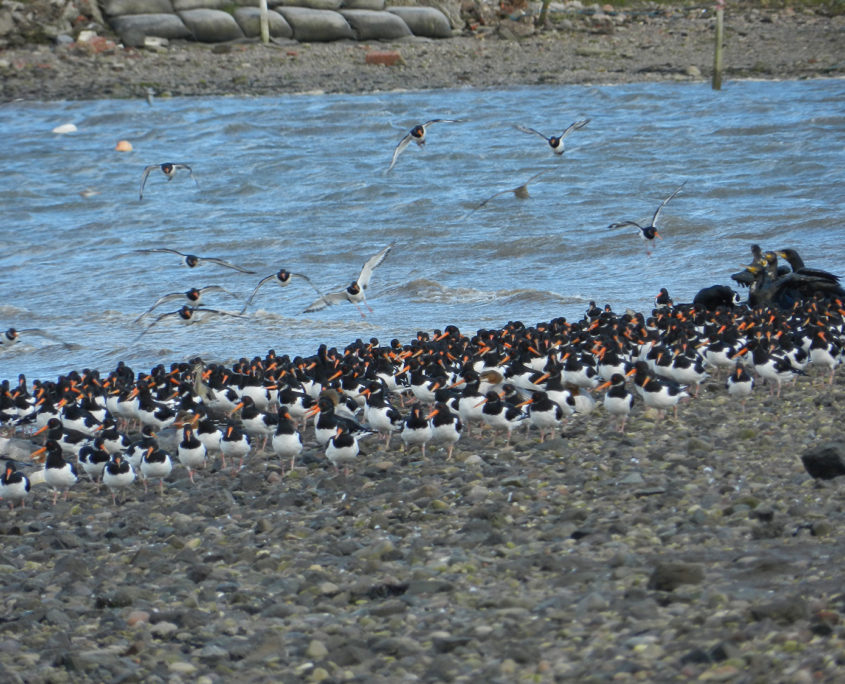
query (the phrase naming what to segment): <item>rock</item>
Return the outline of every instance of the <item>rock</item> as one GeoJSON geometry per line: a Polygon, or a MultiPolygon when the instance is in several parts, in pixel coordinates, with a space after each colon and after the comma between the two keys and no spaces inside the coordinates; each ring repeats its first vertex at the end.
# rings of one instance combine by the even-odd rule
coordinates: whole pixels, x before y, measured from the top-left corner
{"type": "Polygon", "coordinates": [[[806,451],[800,456],[805,469],[813,478],[822,479],[831,479],[845,474],[845,443],[839,442],[830,442],[812,448],[806,451]]]}
{"type": "Polygon", "coordinates": [[[757,605],[751,607],[751,616],[756,620],[770,619],[777,623],[788,624],[807,618],[809,610],[805,599],[798,596],[793,596],[775,600],[771,602],[757,605]]]}
{"type": "Polygon", "coordinates": [[[703,570],[700,565],[688,563],[674,562],[666,562],[657,564],[650,577],[648,583],[647,588],[662,591],[672,591],[683,584],[700,584],[704,578],[703,570]]]}
{"type": "Polygon", "coordinates": [[[328,656],[329,650],[323,642],[315,639],[310,642],[306,651],[306,656],[314,660],[323,660],[328,656]]]}

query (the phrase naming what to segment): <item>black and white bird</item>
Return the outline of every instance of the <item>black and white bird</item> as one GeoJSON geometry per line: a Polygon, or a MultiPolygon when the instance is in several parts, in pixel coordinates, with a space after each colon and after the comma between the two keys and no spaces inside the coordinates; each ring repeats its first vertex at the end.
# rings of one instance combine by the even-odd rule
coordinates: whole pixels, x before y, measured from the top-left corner
{"type": "Polygon", "coordinates": [[[363,303],[372,313],[372,309],[368,304],[365,297],[365,291],[369,285],[374,269],[384,262],[394,245],[390,244],[368,259],[364,264],[358,277],[344,290],[323,295],[305,309],[302,313],[309,313],[323,309],[331,305],[344,301],[349,301],[356,305],[362,317],[366,317],[358,304],[363,303]]]}
{"type": "Polygon", "coordinates": [[[185,253],[171,248],[150,248],[146,249],[138,249],[133,251],[136,253],[166,253],[175,254],[183,258],[183,263],[190,268],[195,268],[205,263],[214,264],[247,274],[255,274],[255,272],[241,267],[219,258],[213,257],[201,257],[194,254],[185,253]]]}
{"type": "Polygon", "coordinates": [[[251,446],[251,442],[249,436],[231,421],[226,424],[221,442],[221,451],[223,456],[230,459],[233,464],[237,458],[238,462],[237,468],[233,465],[234,472],[237,473],[243,466],[244,461],[250,452],[251,446]]]}
{"type": "Polygon", "coordinates": [[[627,220],[610,224],[609,229],[615,229],[626,226],[635,226],[639,231],[640,236],[646,243],[647,254],[651,254],[651,246],[654,242],[655,238],[660,238],[657,228],[658,219],[663,209],[671,199],[675,197],[685,185],[686,181],[680,185],[672,193],[661,202],[648,225],[642,225],[634,221],[627,220]]]}
{"type": "Polygon", "coordinates": [[[124,458],[121,454],[115,454],[112,458],[106,465],[102,475],[102,481],[110,491],[112,495],[114,504],[117,505],[117,496],[118,492],[126,490],[135,480],[135,472],[128,460],[124,458]]]}
{"type": "Polygon", "coordinates": [[[294,469],[296,457],[300,454],[303,448],[301,436],[297,430],[295,425],[295,421],[286,407],[280,406],[278,414],[278,420],[275,432],[272,438],[271,444],[274,454],[281,459],[290,459],[290,470],[294,469]]]}
{"type": "MultiPolygon", "coordinates": [[[[360,453],[360,449],[357,435],[344,429],[342,426],[338,425],[333,436],[327,442],[325,448],[325,454],[327,458],[339,473],[340,466],[343,465],[345,475],[349,474],[349,465],[355,461],[360,453]]],[[[375,433],[366,432],[360,435],[364,436],[375,433]]]]}
{"type": "Polygon", "coordinates": [[[742,365],[736,365],[724,384],[729,395],[740,400],[744,409],[748,397],[752,394],[754,383],[754,379],[746,370],[742,365]]]}
{"type": "Polygon", "coordinates": [[[403,423],[403,415],[390,403],[385,395],[385,387],[381,381],[371,381],[363,391],[366,398],[363,413],[363,418],[367,425],[385,438],[385,448],[388,449],[393,432],[401,430],[403,423]]]}
{"type": "Polygon", "coordinates": [[[157,479],[159,482],[159,493],[163,494],[164,485],[163,484],[164,479],[169,476],[172,471],[172,460],[170,456],[164,449],[151,447],[143,454],[140,466],[140,470],[143,478],[145,494],[148,490],[148,480],[157,479]]]}
{"type": "Polygon", "coordinates": [[[431,443],[437,445],[446,445],[447,451],[447,456],[446,460],[451,460],[455,444],[459,441],[463,427],[460,417],[456,414],[443,402],[436,402],[432,411],[427,415],[431,423],[432,432],[431,443]]]}
{"type": "Polygon", "coordinates": [[[436,123],[457,123],[461,120],[443,119],[439,118],[430,120],[415,126],[401,139],[394,149],[391,161],[387,171],[388,172],[393,168],[399,156],[412,141],[420,146],[424,146],[428,127],[436,123]]]}
{"type": "Polygon", "coordinates": [[[195,183],[198,188],[198,183],[193,175],[191,166],[185,163],[181,163],[165,162],[165,163],[146,166],[143,172],[140,187],[139,196],[139,200],[143,199],[144,188],[150,173],[156,170],[160,170],[166,177],[168,181],[172,181],[177,171],[184,170],[188,172],[189,176],[195,183]]]}
{"type": "Polygon", "coordinates": [[[577,121],[572,123],[558,136],[547,136],[533,128],[517,125],[515,127],[516,129],[529,134],[534,134],[546,140],[553,152],[557,155],[563,155],[565,148],[564,139],[574,131],[582,128],[588,124],[590,119],[577,121]]]}
{"type": "Polygon", "coordinates": [[[614,373],[609,380],[598,387],[597,390],[607,389],[603,401],[603,406],[607,413],[618,419],[618,432],[623,432],[628,417],[633,404],[634,397],[627,389],[625,385],[625,376],[619,373],[614,373]]]}
{"type": "Polygon", "coordinates": [[[203,296],[207,293],[212,292],[222,292],[234,297],[234,295],[223,287],[215,285],[211,285],[200,288],[191,288],[186,291],[166,294],[161,297],[150,307],[136,318],[133,322],[137,322],[161,305],[170,301],[181,300],[185,302],[188,306],[197,307],[201,305],[203,296]]]}
{"type": "Polygon", "coordinates": [[[403,449],[406,450],[410,447],[415,446],[420,446],[422,457],[424,460],[426,456],[426,444],[431,441],[433,436],[430,422],[427,415],[419,404],[415,404],[411,409],[410,413],[404,420],[400,434],[403,444],[403,449]]]}
{"type": "Polygon", "coordinates": [[[74,465],[64,460],[61,446],[54,439],[48,439],[46,445],[32,453],[33,457],[46,452],[43,474],[45,483],[54,490],[53,505],[57,502],[59,495],[64,491],[64,500],[68,497],[69,490],[77,481],[77,474],[74,465]]]}
{"type": "Polygon", "coordinates": [[[14,461],[7,461],[1,477],[0,475],[0,498],[9,502],[10,510],[14,509],[16,502],[20,502],[20,507],[24,509],[24,501],[30,490],[30,480],[22,473],[17,471],[14,461]]]}
{"type": "Polygon", "coordinates": [[[288,285],[295,278],[302,279],[310,285],[321,298],[324,294],[316,287],[308,277],[302,274],[292,272],[283,268],[278,271],[261,279],[245,303],[240,313],[243,314],[252,302],[260,288],[265,284],[269,282],[274,282],[283,287],[288,285]]]}
{"type": "Polygon", "coordinates": [[[195,485],[194,476],[194,472],[198,469],[204,467],[206,463],[207,451],[205,444],[196,436],[192,425],[184,425],[182,433],[182,438],[177,447],[177,457],[179,461],[188,471],[190,481],[195,485]]]}
{"type": "Polygon", "coordinates": [[[559,427],[564,417],[563,409],[555,402],[551,400],[546,392],[541,390],[534,390],[530,398],[516,405],[526,405],[529,423],[538,429],[541,444],[544,440],[547,432],[550,437],[558,426],[559,427]]]}
{"type": "Polygon", "coordinates": [[[203,320],[207,317],[220,316],[225,316],[243,318],[240,314],[236,313],[202,307],[193,307],[187,304],[175,311],[160,314],[140,333],[136,336],[132,342],[133,344],[146,334],[149,330],[163,320],[170,317],[175,317],[184,323],[194,323],[203,320]]]}

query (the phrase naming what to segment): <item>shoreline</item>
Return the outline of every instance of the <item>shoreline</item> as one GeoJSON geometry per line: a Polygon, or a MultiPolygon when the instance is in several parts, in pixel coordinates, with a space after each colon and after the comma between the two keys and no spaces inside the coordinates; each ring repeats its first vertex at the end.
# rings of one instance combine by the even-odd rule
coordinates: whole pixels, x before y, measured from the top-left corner
{"type": "MultiPolygon", "coordinates": [[[[255,42],[208,44],[175,41],[157,50],[126,48],[116,44],[100,53],[90,45],[10,47],[0,50],[1,102],[145,97],[149,87],[159,96],[267,95],[289,93],[356,93],[464,87],[482,88],[589,83],[613,84],[652,81],[710,81],[713,58],[713,13],[705,8],[666,8],[647,16],[621,10],[613,14],[566,15],[549,30],[537,31],[529,22],[504,20],[494,26],[485,26],[469,34],[440,40],[413,38],[393,42],[275,43],[265,46],[255,42]],[[366,54],[372,51],[396,51],[402,57],[396,66],[365,64],[366,54]]],[[[845,48],[841,39],[845,16],[823,16],[810,9],[780,10],[741,7],[727,11],[723,82],[735,79],[795,79],[845,76],[845,48]]]]}
{"type": "MultiPolygon", "coordinates": [[[[285,460],[253,449],[241,471],[214,459],[191,480],[176,461],[161,496],[154,485],[146,494],[136,481],[115,507],[107,490],[81,478],[67,500],[52,505],[45,485],[34,485],[25,509],[0,513],[0,570],[4,573],[6,617],[0,621],[0,670],[9,681],[182,677],[213,684],[234,678],[323,681],[455,681],[483,674],[492,681],[783,681],[795,684],[837,682],[845,652],[845,599],[837,570],[845,557],[841,500],[845,478],[822,480],[809,477],[799,459],[814,445],[836,442],[845,459],[845,441],[837,407],[845,400],[842,372],[833,385],[818,386],[819,369],[810,369],[776,396],[760,385],[743,406],[726,394],[723,377],[704,380],[699,394],[663,419],[638,401],[624,434],[616,432],[613,418],[600,409],[570,418],[545,442],[519,429],[508,446],[501,430],[460,437],[451,461],[442,448],[402,449],[397,434],[389,449],[374,435],[362,440],[362,453],[347,476],[332,469],[309,429],[293,472],[285,460]]],[[[177,430],[158,430],[161,445],[175,455],[177,430]]]]}

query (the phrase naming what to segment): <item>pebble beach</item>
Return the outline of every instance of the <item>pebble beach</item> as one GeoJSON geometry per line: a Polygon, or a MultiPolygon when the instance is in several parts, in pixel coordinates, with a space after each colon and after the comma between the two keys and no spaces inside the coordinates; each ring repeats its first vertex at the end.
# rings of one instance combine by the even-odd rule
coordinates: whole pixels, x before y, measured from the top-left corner
{"type": "MultiPolygon", "coordinates": [[[[841,582],[843,479],[813,479],[802,466],[802,453],[832,443],[841,453],[843,382],[811,369],[776,395],[760,384],[744,406],[726,394],[723,376],[706,379],[697,396],[681,403],[677,420],[635,403],[624,434],[601,408],[569,418],[551,439],[539,442],[536,431],[516,431],[509,446],[495,430],[460,439],[450,461],[444,449],[402,449],[397,438],[388,450],[376,435],[361,440],[361,453],[348,474],[333,469],[308,429],[295,469],[254,447],[241,471],[212,460],[192,484],[184,467],[175,465],[162,494],[134,483],[116,507],[106,489],[83,479],[53,506],[47,485],[34,485],[24,509],[2,510],[0,567],[4,580],[4,616],[0,623],[0,671],[5,681],[353,681],[648,681],[835,682],[845,662],[842,619],[845,603],[841,582]]],[[[21,460],[34,445],[19,436],[9,444],[21,460]]],[[[159,438],[173,452],[178,436],[172,427],[159,438]]]]}
{"type": "MultiPolygon", "coordinates": [[[[510,442],[492,431],[461,438],[450,461],[444,449],[403,450],[399,438],[387,449],[375,434],[361,441],[361,453],[348,474],[334,470],[308,428],[296,468],[255,447],[239,471],[214,460],[192,480],[177,463],[161,494],[136,482],[115,506],[108,491],[83,477],[54,505],[47,485],[34,484],[23,508],[0,507],[0,680],[7,682],[480,682],[839,682],[845,671],[845,590],[843,586],[845,477],[826,479],[808,475],[801,456],[828,447],[845,463],[845,380],[810,367],[776,395],[759,382],[745,404],[726,394],[724,373],[713,372],[692,397],[664,417],[636,401],[623,434],[603,408],[570,418],[542,443],[535,430],[517,430],[510,442]]],[[[412,41],[393,46],[404,58],[396,68],[363,64],[369,46],[352,43],[271,46],[174,44],[164,51],[119,50],[93,55],[83,47],[16,46],[0,50],[1,100],[142,97],[149,86],[160,96],[356,91],[707,78],[712,60],[712,15],[681,8],[615,22],[578,15],[555,31],[522,36],[510,26],[441,41],[412,41]]],[[[841,16],[746,7],[728,16],[727,78],[841,77],[845,66],[841,16]]],[[[22,431],[5,431],[0,452],[24,462],[43,441],[22,431]]],[[[179,434],[173,427],[159,437],[173,450],[179,434]]]]}

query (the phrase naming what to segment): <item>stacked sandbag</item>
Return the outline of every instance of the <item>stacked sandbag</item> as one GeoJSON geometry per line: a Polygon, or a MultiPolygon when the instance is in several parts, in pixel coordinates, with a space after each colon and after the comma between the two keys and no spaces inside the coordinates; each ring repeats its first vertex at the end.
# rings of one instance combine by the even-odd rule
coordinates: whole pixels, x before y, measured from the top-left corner
{"type": "Polygon", "coordinates": [[[179,16],[175,14],[170,0],[103,0],[103,10],[112,28],[120,37],[123,43],[128,46],[142,46],[147,36],[153,36],[170,39],[190,38],[191,34],[179,16]]]}
{"type": "MultiPolygon", "coordinates": [[[[449,19],[437,8],[425,6],[385,8],[385,0],[268,0],[268,29],[273,38],[292,38],[300,42],[326,42],[340,40],[372,41],[377,40],[391,41],[413,36],[443,38],[453,35],[449,19]]],[[[140,46],[151,36],[168,39],[189,38],[204,42],[220,42],[260,37],[260,19],[259,0],[236,0],[238,6],[233,6],[232,0],[103,0],[103,8],[110,23],[125,45],[140,46]]]]}

